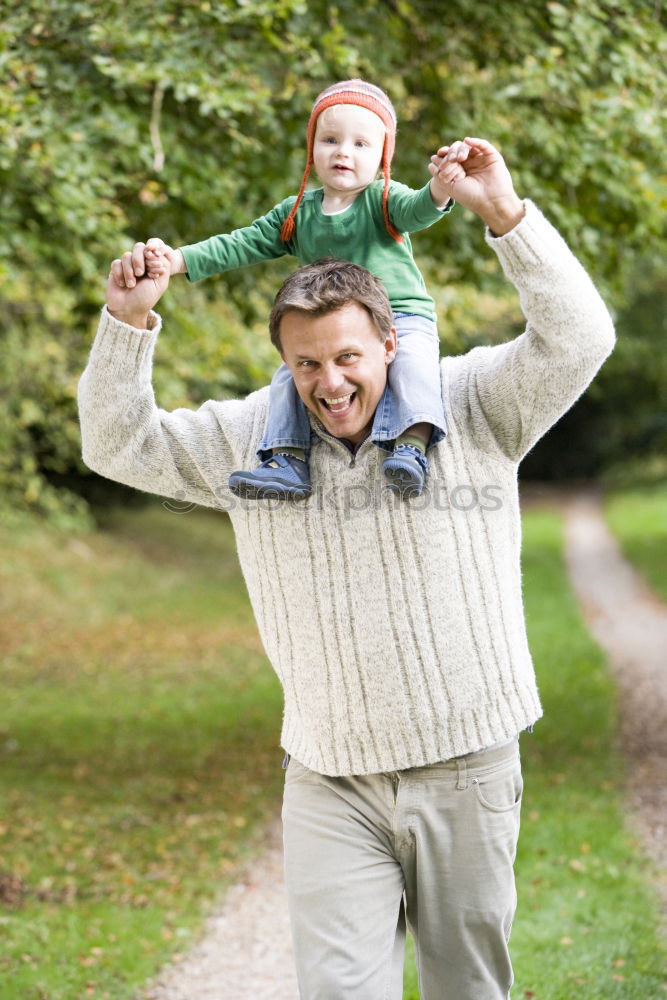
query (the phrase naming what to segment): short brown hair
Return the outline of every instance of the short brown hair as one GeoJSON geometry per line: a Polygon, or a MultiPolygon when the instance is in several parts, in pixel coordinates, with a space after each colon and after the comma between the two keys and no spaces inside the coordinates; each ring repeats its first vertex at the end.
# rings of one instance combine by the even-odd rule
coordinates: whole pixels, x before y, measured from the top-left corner
{"type": "Polygon", "coordinates": [[[389,334],[393,323],[392,307],[382,281],[362,266],[346,261],[333,258],[324,258],[299,269],[286,279],[275,298],[269,321],[271,342],[281,352],[280,327],[284,314],[294,311],[320,316],[336,311],[348,303],[355,302],[367,311],[378,333],[379,338],[383,343],[389,334]]]}

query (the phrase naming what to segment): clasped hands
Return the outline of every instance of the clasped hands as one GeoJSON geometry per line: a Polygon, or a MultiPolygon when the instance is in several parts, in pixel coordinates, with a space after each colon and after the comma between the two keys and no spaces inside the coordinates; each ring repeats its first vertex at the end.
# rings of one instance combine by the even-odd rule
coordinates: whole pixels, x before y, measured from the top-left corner
{"type": "Polygon", "coordinates": [[[455,142],[450,146],[443,146],[432,156],[428,168],[432,176],[431,193],[436,204],[443,205],[450,198],[478,215],[495,236],[505,235],[524,217],[524,204],[515,193],[511,175],[500,152],[489,141],[479,138],[467,137],[455,142]]]}

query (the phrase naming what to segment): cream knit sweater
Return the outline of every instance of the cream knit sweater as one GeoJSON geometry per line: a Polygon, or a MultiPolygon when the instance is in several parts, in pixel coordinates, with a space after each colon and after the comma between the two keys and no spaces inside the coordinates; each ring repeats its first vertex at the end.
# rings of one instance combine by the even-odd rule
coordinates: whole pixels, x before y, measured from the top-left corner
{"type": "Polygon", "coordinates": [[[240,561],[266,652],[283,685],[285,702],[281,745],[305,766],[328,775],[362,774],[415,767],[479,749],[511,737],[540,718],[541,708],[525,630],[521,589],[517,466],[523,456],[585,389],[613,346],[613,326],[604,305],[584,270],[535,206],[528,202],[525,219],[506,236],[486,239],[519,292],[528,327],[515,341],[441,360],[442,388],[449,434],[431,453],[428,492],[413,501],[401,501],[385,487],[381,467],[385,454],[367,439],[354,455],[313,420],[316,435],[310,459],[315,493],[306,502],[237,501],[225,487],[231,471],[253,466],[268,407],[268,387],[238,401],[206,402],[200,409],[166,412],[155,405],[150,367],[161,321],[153,315],[151,330],[137,331],[104,313],[79,390],[84,461],[99,474],[145,491],[229,511],[236,535],[240,561]]]}

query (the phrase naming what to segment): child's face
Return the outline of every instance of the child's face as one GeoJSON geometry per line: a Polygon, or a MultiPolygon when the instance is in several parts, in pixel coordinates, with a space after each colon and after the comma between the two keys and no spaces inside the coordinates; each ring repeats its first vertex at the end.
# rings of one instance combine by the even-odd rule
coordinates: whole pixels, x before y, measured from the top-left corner
{"type": "Polygon", "coordinates": [[[317,121],[313,152],[315,169],[324,189],[325,195],[357,195],[374,180],[380,167],[385,137],[385,127],[380,118],[371,111],[360,106],[343,104],[324,109],[317,121]]]}

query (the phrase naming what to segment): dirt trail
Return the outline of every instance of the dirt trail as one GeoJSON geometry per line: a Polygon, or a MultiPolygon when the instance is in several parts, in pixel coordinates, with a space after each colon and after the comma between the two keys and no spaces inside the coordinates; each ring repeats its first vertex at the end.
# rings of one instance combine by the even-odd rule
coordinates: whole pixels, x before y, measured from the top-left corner
{"type": "Polygon", "coordinates": [[[208,920],[201,941],[178,963],[167,967],[157,980],[149,985],[137,1000],[282,1000],[298,1000],[298,990],[293,965],[283,870],[281,826],[278,817],[270,830],[265,850],[226,895],[220,912],[208,920]]]}
{"type": "MultiPolygon", "coordinates": [[[[531,490],[522,495],[522,505],[527,507],[537,503],[558,507],[565,513],[566,557],[571,581],[582,606],[590,630],[608,657],[618,686],[622,721],[621,745],[629,760],[628,808],[633,826],[655,864],[667,916],[667,630],[667,607],[659,602],[623,558],[603,519],[600,499],[593,493],[568,494],[564,492],[531,490]]],[[[295,1000],[299,996],[293,967],[283,875],[280,823],[276,819],[266,849],[240,881],[227,894],[220,912],[208,921],[201,941],[178,963],[168,967],[136,1000],[295,1000]]]]}
{"type": "Polygon", "coordinates": [[[665,915],[667,908],[667,606],[661,603],[624,558],[604,519],[600,498],[594,492],[584,492],[564,502],[567,564],[573,587],[581,603],[589,629],[607,655],[618,687],[621,718],[620,745],[629,762],[627,790],[630,821],[643,841],[649,857],[655,862],[665,915]]]}

